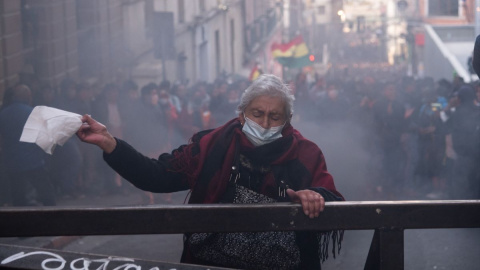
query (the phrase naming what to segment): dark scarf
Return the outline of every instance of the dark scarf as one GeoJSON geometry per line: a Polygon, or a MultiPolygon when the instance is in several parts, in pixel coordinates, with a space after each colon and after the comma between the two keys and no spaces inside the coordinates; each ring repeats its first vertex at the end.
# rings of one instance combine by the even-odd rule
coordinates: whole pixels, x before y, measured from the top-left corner
{"type": "Polygon", "coordinates": [[[226,189],[239,148],[241,155],[247,157],[250,162],[256,166],[270,166],[272,172],[266,175],[259,192],[273,198],[278,198],[278,189],[282,181],[287,182],[289,188],[296,190],[318,187],[323,187],[339,197],[343,198],[334,185],[332,176],[327,171],[323,155],[319,148],[313,143],[307,140],[288,123],[282,131],[282,137],[271,143],[258,147],[254,147],[242,132],[242,127],[238,119],[233,119],[217,129],[205,131],[195,134],[192,138],[192,143],[174,153],[175,158],[172,163],[172,170],[185,172],[192,190],[189,203],[217,203],[226,189]]]}

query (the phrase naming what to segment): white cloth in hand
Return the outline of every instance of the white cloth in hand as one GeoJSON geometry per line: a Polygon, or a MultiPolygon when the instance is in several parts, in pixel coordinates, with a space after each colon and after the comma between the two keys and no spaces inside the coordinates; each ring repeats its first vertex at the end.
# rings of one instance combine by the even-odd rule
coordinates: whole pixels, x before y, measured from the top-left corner
{"type": "Polygon", "coordinates": [[[81,115],[46,106],[36,106],[29,116],[24,127],[20,140],[22,142],[36,143],[38,145],[48,154],[52,154],[56,145],[62,146],[71,136],[75,134],[82,124],[81,115]]]}

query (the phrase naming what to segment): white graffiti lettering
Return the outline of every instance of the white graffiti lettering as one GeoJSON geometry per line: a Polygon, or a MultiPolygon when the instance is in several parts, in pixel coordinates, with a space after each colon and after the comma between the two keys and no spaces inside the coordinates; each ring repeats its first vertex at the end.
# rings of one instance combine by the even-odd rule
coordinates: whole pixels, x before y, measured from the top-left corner
{"type": "Polygon", "coordinates": [[[66,261],[60,256],[54,253],[42,251],[35,251],[37,252],[32,252],[28,253],[22,252],[15,254],[3,260],[0,264],[4,265],[17,260],[30,256],[35,255],[46,255],[54,257],[54,258],[45,259],[42,263],[41,265],[43,270],[59,270],[63,269],[66,263],[66,261]],[[53,262],[57,262],[61,264],[59,266],[55,268],[51,268],[47,267],[47,264],[53,262]]]}
{"type": "MultiPolygon", "coordinates": [[[[69,269],[76,270],[88,270],[92,269],[99,270],[108,270],[108,266],[110,262],[127,262],[112,269],[114,270],[140,270],[143,268],[135,263],[134,265],[134,260],[130,258],[116,257],[111,257],[99,259],[92,259],[81,257],[83,258],[73,259],[69,265],[69,269]]],[[[35,251],[27,253],[25,252],[20,252],[9,257],[1,261],[0,265],[4,265],[23,259],[23,258],[35,255],[44,255],[52,257],[42,260],[41,266],[43,270],[63,270],[67,262],[64,258],[57,254],[51,252],[43,251],[35,251]]],[[[161,270],[157,266],[149,269],[150,270],[161,270]]],[[[168,270],[176,270],[174,267],[168,270]]]]}
{"type": "Polygon", "coordinates": [[[134,260],[129,258],[115,257],[108,257],[108,258],[92,260],[87,258],[81,258],[73,260],[70,264],[70,269],[75,270],[89,270],[92,263],[101,263],[101,265],[95,270],[107,270],[107,269],[109,262],[114,261],[123,261],[134,262],[134,260]],[[74,265],[78,262],[83,262],[83,265],[79,268],[74,265]]]}

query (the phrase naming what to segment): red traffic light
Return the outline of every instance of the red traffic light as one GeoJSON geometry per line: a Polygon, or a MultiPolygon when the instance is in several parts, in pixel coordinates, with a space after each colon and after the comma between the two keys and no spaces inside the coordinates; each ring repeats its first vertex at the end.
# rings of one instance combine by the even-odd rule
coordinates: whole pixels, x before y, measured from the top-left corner
{"type": "Polygon", "coordinates": [[[316,61],[315,60],[315,56],[312,54],[309,55],[309,60],[312,62],[316,61]]]}

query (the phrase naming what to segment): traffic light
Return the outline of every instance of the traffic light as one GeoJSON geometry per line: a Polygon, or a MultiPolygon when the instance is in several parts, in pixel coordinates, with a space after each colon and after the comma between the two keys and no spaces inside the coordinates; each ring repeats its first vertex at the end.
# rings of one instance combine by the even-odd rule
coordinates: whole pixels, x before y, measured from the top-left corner
{"type": "Polygon", "coordinates": [[[315,55],[314,54],[310,54],[309,57],[310,62],[314,62],[315,60],[315,55]]]}

